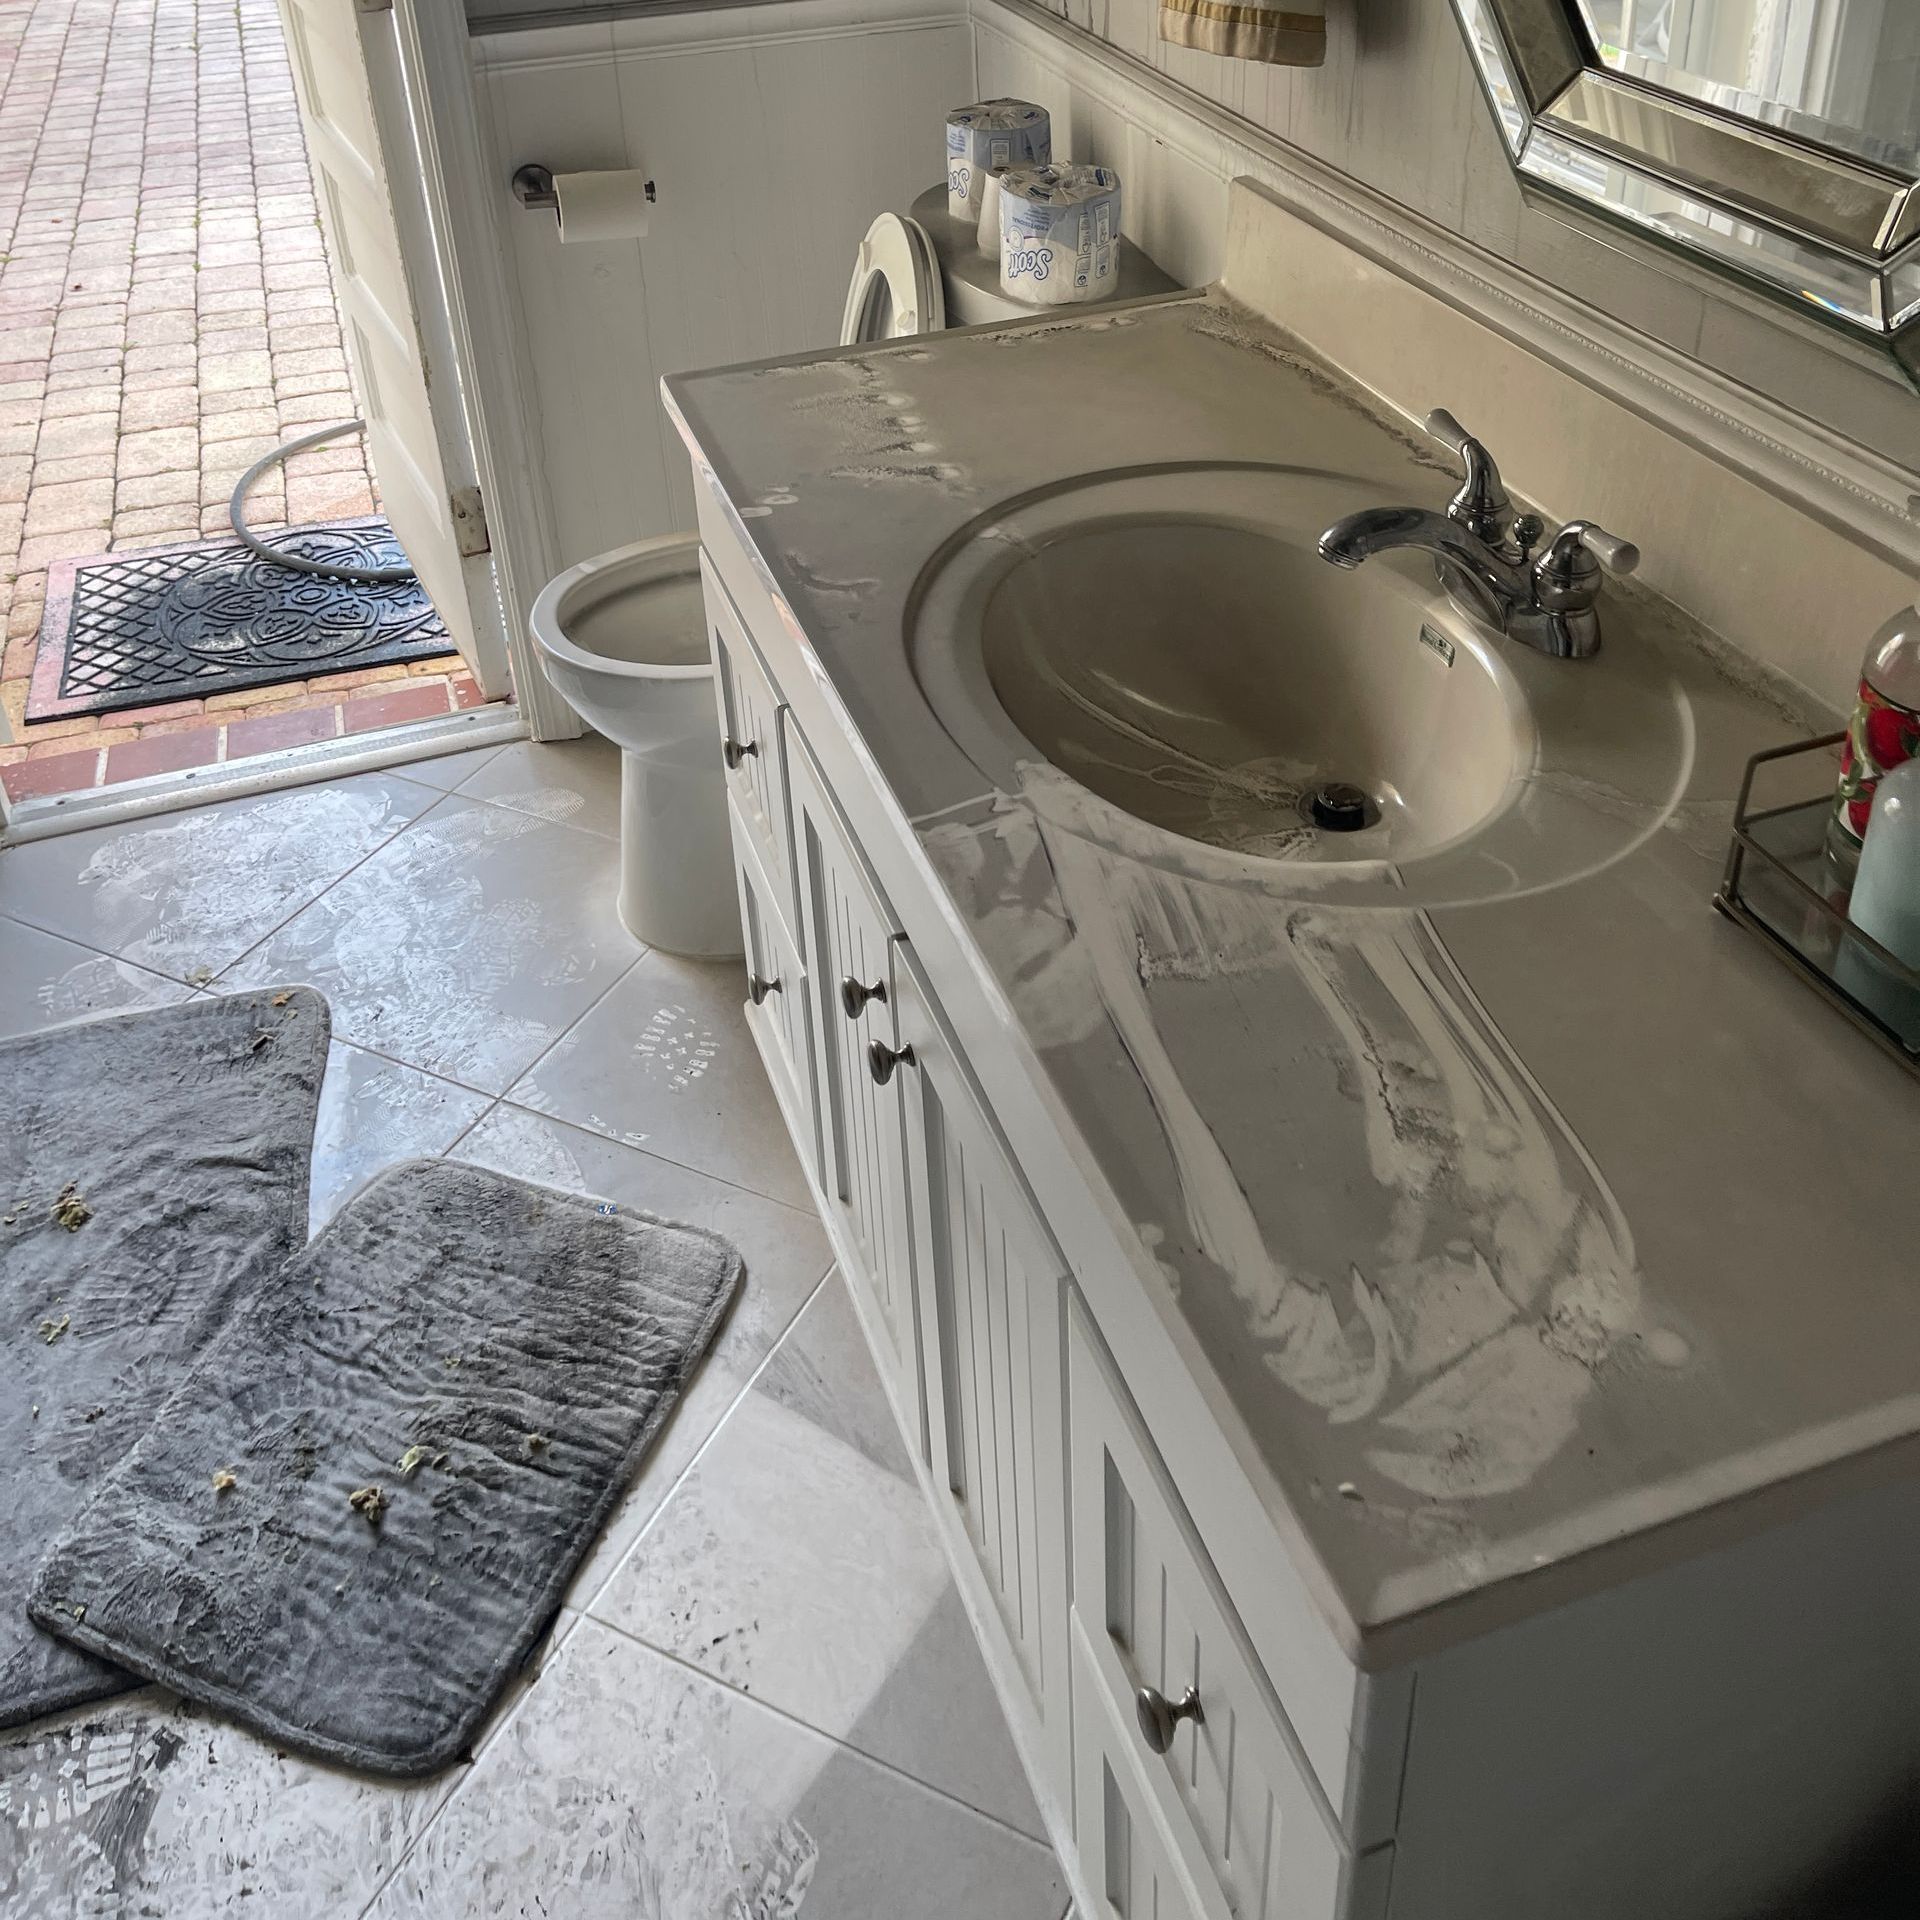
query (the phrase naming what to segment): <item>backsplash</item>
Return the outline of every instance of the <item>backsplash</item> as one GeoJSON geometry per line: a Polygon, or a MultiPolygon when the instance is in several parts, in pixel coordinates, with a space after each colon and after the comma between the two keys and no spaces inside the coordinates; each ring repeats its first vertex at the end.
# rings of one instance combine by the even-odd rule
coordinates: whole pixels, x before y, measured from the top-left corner
{"type": "Polygon", "coordinates": [[[1129,233],[1185,284],[1218,280],[1415,421],[1444,404],[1492,447],[1514,489],[1551,515],[1590,514],[1644,549],[1643,582],[1834,710],[1849,706],[1866,637],[1920,585],[1920,398],[1880,369],[1855,363],[1793,316],[1759,312],[1738,287],[1715,302],[1571,228],[1558,228],[1558,255],[1519,257],[1541,241],[1547,217],[1522,208],[1447,6],[1368,0],[1366,61],[1355,66],[1356,17],[1348,5],[1329,5],[1329,67],[1319,70],[1271,69],[1190,52],[1154,40],[1151,0],[1090,0],[1106,27],[1078,32],[1024,0],[972,0],[981,94],[1016,94],[1049,107],[1058,145],[1121,172],[1129,233]],[[1742,341],[1765,350],[1774,402],[1796,381],[1824,397],[1819,407],[1756,403],[1719,346],[1741,329],[1742,341]],[[1541,312],[1527,310],[1524,279],[1502,288],[1475,274],[1490,251],[1533,277],[1541,312]],[[1327,169],[1372,175],[1378,200],[1327,169]],[[1291,173],[1274,134],[1309,153],[1291,173]],[[1261,183],[1264,195],[1224,191],[1239,176],[1261,183]],[[1579,286],[1582,266],[1605,284],[1579,286]]]}
{"type": "MultiPolygon", "coordinates": [[[[1194,196],[1182,188],[1192,163],[1080,95],[1087,63],[1064,41],[1037,62],[1017,31],[1045,10],[1244,123],[1250,141],[1266,136],[1285,142],[1433,223],[1678,351],[1754,387],[1920,475],[1920,398],[1864,349],[1736,284],[1701,283],[1698,273],[1572,213],[1558,217],[1523,202],[1447,0],[1327,0],[1327,59],[1323,68],[1266,67],[1165,44],[1157,37],[1157,0],[972,0],[981,93],[1019,93],[1051,107],[1057,136],[1070,128],[1072,157],[1115,166],[1129,185],[1128,227],[1144,247],[1184,281],[1217,273],[1224,206],[1210,190],[1211,245],[1193,247],[1194,196]]],[[[1244,160],[1228,163],[1226,175],[1267,171],[1244,160]]]]}

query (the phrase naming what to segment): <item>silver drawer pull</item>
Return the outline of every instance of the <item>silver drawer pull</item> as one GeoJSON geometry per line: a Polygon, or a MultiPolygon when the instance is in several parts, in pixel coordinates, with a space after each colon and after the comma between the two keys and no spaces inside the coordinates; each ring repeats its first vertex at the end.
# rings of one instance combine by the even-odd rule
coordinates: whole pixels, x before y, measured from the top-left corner
{"type": "Polygon", "coordinates": [[[868,1047],[868,1060],[871,1077],[876,1084],[884,1086],[890,1082],[898,1065],[915,1065],[914,1049],[910,1044],[895,1049],[876,1039],[868,1047]]]}
{"type": "Polygon", "coordinates": [[[848,1020],[858,1020],[869,1002],[876,1001],[884,1003],[888,997],[884,980],[868,987],[849,975],[841,982],[840,999],[848,1020]]]}
{"type": "Polygon", "coordinates": [[[747,757],[759,755],[758,741],[750,740],[743,743],[727,736],[723,741],[722,751],[725,764],[729,771],[737,771],[747,757]]]}
{"type": "Polygon", "coordinates": [[[777,977],[770,978],[750,973],[749,980],[749,993],[752,1004],[759,1007],[771,993],[782,991],[782,983],[777,977]]]}
{"type": "Polygon", "coordinates": [[[1135,1692],[1136,1715],[1142,1736],[1149,1749],[1157,1755],[1165,1755],[1170,1749],[1180,1721],[1191,1718],[1198,1725],[1204,1719],[1197,1688],[1190,1685],[1178,1701],[1170,1702],[1158,1689],[1143,1684],[1135,1692]]]}

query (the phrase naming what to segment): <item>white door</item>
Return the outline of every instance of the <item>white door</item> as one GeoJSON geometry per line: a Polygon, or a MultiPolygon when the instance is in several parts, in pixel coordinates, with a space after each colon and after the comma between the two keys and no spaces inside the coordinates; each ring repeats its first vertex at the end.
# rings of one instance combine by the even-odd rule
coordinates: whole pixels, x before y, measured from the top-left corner
{"type": "Polygon", "coordinates": [[[367,421],[368,452],[387,517],[456,646],[489,697],[507,692],[505,639],[459,384],[391,11],[365,8],[354,0],[279,0],[352,367],[367,421]]]}

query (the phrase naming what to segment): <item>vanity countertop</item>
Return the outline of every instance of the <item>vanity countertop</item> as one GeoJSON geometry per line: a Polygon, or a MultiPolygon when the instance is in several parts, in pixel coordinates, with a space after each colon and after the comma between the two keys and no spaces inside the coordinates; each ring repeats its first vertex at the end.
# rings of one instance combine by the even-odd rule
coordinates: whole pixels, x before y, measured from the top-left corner
{"type": "MultiPolygon", "coordinates": [[[[1599,659],[1554,663],[1495,641],[1538,703],[1580,701],[1584,676],[1658,662],[1688,747],[1678,783],[1655,805],[1594,777],[1527,794],[1514,812],[1538,841],[1604,824],[1606,853],[1535,885],[1524,861],[1471,887],[1273,888],[1221,860],[1186,860],[1043,767],[994,781],[958,746],[925,697],[906,642],[921,574],[942,546],[1051,482],[1154,462],[1276,462],[1356,476],[1368,500],[1442,506],[1455,486],[1451,463],[1394,415],[1219,293],[671,378],[667,401],[829,702],[871,761],[1081,1150],[1146,1288],[1234,1439],[1350,1654],[1366,1665],[1403,1658],[1882,1475],[1913,1471],[1920,1423],[1920,1271],[1911,1198],[1920,1086],[1711,907],[1744,758],[1820,723],[1648,595],[1608,589],[1599,659]]],[[[1417,557],[1372,561],[1431,595],[1417,557]]]]}

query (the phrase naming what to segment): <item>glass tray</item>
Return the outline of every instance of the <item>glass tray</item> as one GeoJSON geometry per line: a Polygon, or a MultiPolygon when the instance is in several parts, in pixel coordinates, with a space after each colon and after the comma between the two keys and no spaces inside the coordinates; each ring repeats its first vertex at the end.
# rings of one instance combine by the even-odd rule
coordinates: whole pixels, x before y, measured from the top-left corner
{"type": "Polygon", "coordinates": [[[1833,870],[1824,847],[1838,773],[1838,750],[1846,735],[1838,732],[1755,755],[1748,763],[1735,813],[1734,836],[1715,906],[1746,928],[1911,1070],[1920,1073],[1920,974],[1847,919],[1848,882],[1833,870]]]}

